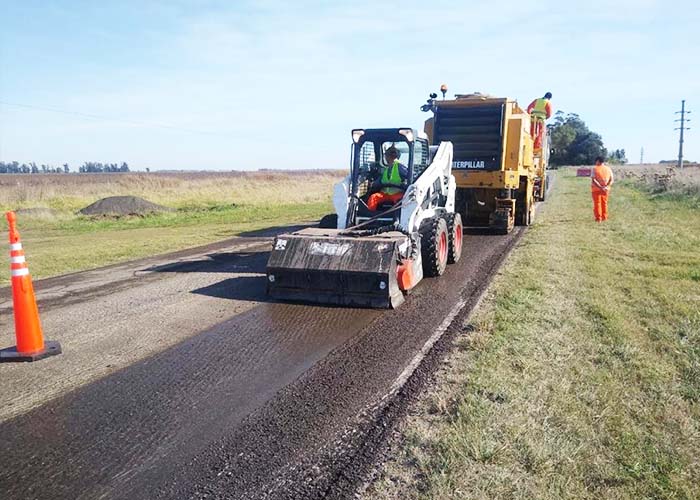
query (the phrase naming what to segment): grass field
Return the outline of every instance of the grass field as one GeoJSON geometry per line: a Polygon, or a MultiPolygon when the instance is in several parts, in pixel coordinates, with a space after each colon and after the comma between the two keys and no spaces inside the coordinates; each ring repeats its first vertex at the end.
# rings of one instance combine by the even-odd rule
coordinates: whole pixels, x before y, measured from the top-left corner
{"type": "Polygon", "coordinates": [[[392,458],[366,494],[366,498],[495,499],[537,499],[700,498],[700,213],[694,198],[639,190],[634,179],[617,183],[611,194],[611,220],[602,224],[593,223],[588,179],[576,179],[570,170],[559,171],[553,194],[497,277],[438,376],[436,386],[414,405],[401,425],[392,458]]]}
{"type": "Polygon", "coordinates": [[[687,165],[682,171],[674,166],[662,165],[637,165],[616,168],[619,179],[631,181],[637,187],[654,195],[670,195],[681,199],[691,197],[700,203],[700,165],[687,165]]]}
{"type": "MultiPolygon", "coordinates": [[[[41,207],[52,209],[53,215],[37,217],[19,216],[18,221],[32,276],[41,278],[199,245],[261,228],[315,220],[331,210],[331,188],[344,174],[336,171],[315,171],[287,172],[263,171],[246,173],[239,172],[219,173],[215,172],[127,174],[35,175],[0,175],[0,211],[41,207]],[[75,214],[78,210],[105,196],[132,195],[169,207],[175,211],[139,217],[92,218],[75,214]]],[[[9,282],[9,258],[8,266],[0,266],[0,286],[9,282]]]]}

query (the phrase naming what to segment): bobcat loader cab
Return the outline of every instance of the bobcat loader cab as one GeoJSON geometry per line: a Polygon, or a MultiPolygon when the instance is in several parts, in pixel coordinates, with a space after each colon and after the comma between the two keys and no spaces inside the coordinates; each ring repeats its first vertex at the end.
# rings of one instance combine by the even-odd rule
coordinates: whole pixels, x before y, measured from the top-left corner
{"type": "Polygon", "coordinates": [[[353,129],[352,134],[351,165],[348,177],[335,186],[333,200],[336,213],[322,219],[321,226],[343,229],[361,224],[367,229],[394,223],[401,223],[401,205],[388,202],[380,203],[374,211],[368,205],[369,197],[387,187],[401,192],[405,195],[408,188],[427,168],[429,161],[429,148],[427,136],[422,133],[418,134],[410,128],[397,129],[353,129]],[[389,148],[395,148],[399,154],[398,161],[403,174],[400,184],[382,183],[382,175],[385,169],[393,167],[387,163],[386,153],[389,148]]]}

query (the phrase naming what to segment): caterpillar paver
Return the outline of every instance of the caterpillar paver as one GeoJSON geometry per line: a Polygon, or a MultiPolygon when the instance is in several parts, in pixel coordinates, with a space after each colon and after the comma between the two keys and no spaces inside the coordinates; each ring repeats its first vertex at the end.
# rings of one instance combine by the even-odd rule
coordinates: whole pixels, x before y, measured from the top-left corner
{"type": "Polygon", "coordinates": [[[438,100],[436,94],[431,94],[427,103],[420,108],[424,111],[433,111],[433,116],[425,122],[425,130],[432,144],[438,144],[443,141],[451,141],[454,146],[453,173],[456,180],[456,210],[466,222],[473,224],[488,224],[496,233],[509,233],[515,224],[528,226],[533,218],[535,201],[544,201],[546,192],[546,171],[549,155],[546,128],[543,133],[542,147],[535,150],[533,138],[530,134],[530,117],[513,99],[499,98],[481,94],[456,95],[454,99],[444,99],[447,88],[443,86],[443,100],[438,100]]]}
{"type": "Polygon", "coordinates": [[[408,128],[392,129],[354,129],[350,174],[334,188],[333,202],[336,212],[323,218],[319,228],[310,228],[279,236],[275,239],[267,267],[267,292],[273,298],[298,301],[364,307],[391,308],[399,306],[408,292],[425,276],[438,276],[444,273],[446,264],[458,261],[461,254],[463,229],[460,214],[455,213],[455,179],[451,172],[453,160],[453,150],[451,142],[443,142],[431,148],[425,135],[408,128]],[[391,147],[398,149],[407,171],[401,184],[388,184],[381,174],[387,166],[384,153],[391,147]],[[371,211],[367,201],[373,193],[389,187],[404,192],[400,202],[381,204],[371,211]]]}

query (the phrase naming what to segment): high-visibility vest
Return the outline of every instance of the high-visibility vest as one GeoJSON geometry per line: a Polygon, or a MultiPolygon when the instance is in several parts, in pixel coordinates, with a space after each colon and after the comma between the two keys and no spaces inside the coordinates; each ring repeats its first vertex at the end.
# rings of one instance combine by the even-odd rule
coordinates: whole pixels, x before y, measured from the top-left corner
{"type": "MultiPolygon", "coordinates": [[[[393,184],[400,185],[402,181],[400,174],[399,168],[399,164],[398,160],[395,160],[391,167],[387,167],[384,171],[382,175],[381,182],[383,184],[393,184]]],[[[401,191],[400,189],[392,187],[386,187],[381,190],[387,194],[393,194],[397,193],[401,191]]]]}
{"type": "Polygon", "coordinates": [[[548,100],[544,98],[539,98],[535,100],[535,105],[531,113],[534,116],[546,118],[547,113],[547,109],[548,100]]]}
{"type": "Polygon", "coordinates": [[[597,191],[602,190],[592,181],[595,180],[602,186],[605,187],[609,185],[611,181],[612,177],[612,172],[610,168],[604,164],[594,166],[592,173],[592,180],[591,185],[592,189],[597,191]]]}

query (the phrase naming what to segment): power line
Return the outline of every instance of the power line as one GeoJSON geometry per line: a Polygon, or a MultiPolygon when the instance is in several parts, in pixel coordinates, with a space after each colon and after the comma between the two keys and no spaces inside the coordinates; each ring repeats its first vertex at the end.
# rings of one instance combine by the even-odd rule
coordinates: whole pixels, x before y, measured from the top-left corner
{"type": "Polygon", "coordinates": [[[51,112],[61,114],[76,116],[100,121],[104,121],[127,124],[137,126],[159,128],[181,132],[222,137],[230,137],[219,133],[182,128],[164,124],[143,122],[99,115],[67,110],[51,107],[33,105],[18,103],[14,103],[0,100],[0,105],[51,112]]]}
{"type": "Polygon", "coordinates": [[[692,111],[685,111],[685,100],[682,100],[682,109],[674,114],[680,114],[681,118],[674,121],[680,122],[680,127],[675,128],[674,130],[680,130],[679,144],[678,165],[679,169],[683,169],[683,154],[684,132],[685,130],[689,130],[690,128],[685,126],[685,122],[691,121],[684,116],[692,111]]]}

